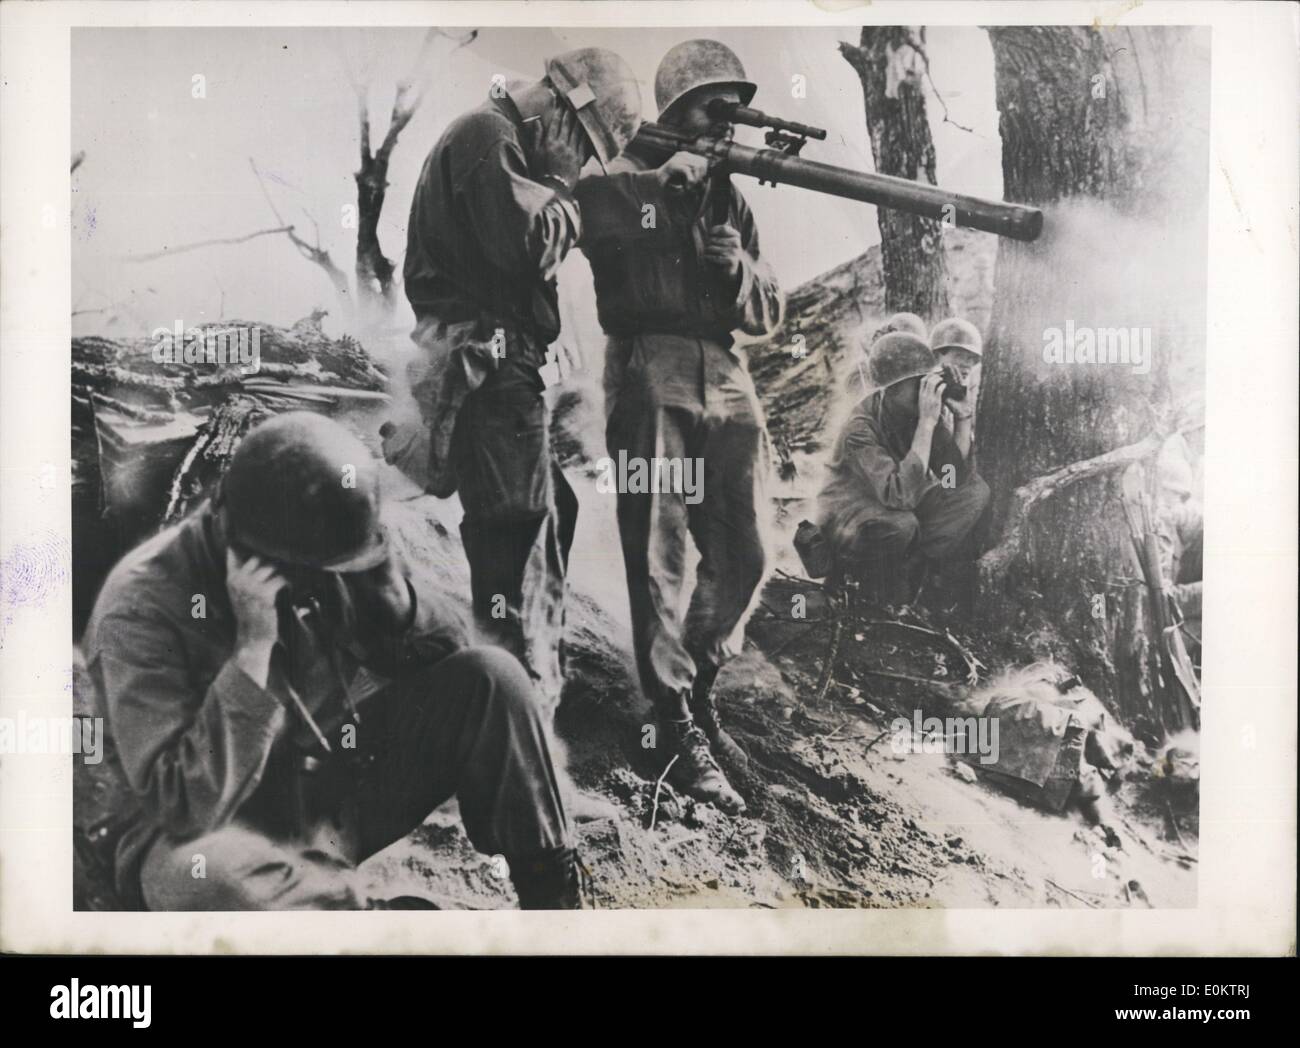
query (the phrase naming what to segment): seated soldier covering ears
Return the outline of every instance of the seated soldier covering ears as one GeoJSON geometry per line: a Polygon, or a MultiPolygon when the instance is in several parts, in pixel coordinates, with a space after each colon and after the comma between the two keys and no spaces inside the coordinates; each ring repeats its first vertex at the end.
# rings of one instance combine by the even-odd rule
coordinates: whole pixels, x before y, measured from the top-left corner
{"type": "Polygon", "coordinates": [[[404,835],[455,795],[469,838],[480,851],[505,856],[522,908],[577,908],[582,878],[529,676],[515,658],[497,647],[467,647],[463,627],[437,591],[417,580],[381,525],[377,466],[366,448],[340,425],[316,414],[295,412],[262,423],[243,439],[213,500],[125,556],[104,584],[85,636],[88,666],[120,767],[138,802],[117,847],[117,888],[129,904],[155,910],[321,909],[366,907],[357,890],[354,865],[404,835]]]}

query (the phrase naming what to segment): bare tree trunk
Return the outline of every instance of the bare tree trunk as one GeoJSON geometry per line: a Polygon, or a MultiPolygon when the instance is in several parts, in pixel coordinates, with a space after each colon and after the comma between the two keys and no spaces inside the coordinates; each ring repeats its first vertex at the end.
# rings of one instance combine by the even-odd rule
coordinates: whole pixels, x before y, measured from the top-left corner
{"type": "Polygon", "coordinates": [[[981,599],[988,614],[1011,615],[1011,628],[1042,636],[1049,651],[1065,646],[1090,683],[1131,723],[1144,723],[1157,735],[1179,726],[1176,713],[1161,696],[1146,595],[1118,498],[1121,469],[1137,461],[1150,470],[1160,437],[1174,426],[1173,372],[1205,351],[1206,207],[1208,160],[1208,33],[1178,28],[1006,27],[991,29],[1003,150],[1004,197],[1045,208],[1045,234],[1033,244],[1001,240],[979,411],[981,469],[993,490],[991,533],[1002,542],[981,559],[981,599]],[[1129,362],[1088,363],[1088,343],[1099,358],[1116,355],[1122,329],[1131,343],[1129,362]],[[1079,361],[1055,359],[1055,348],[1070,339],[1079,361]],[[1144,366],[1132,355],[1148,336],[1151,353],[1144,366]],[[1029,485],[1050,473],[1052,483],[1029,485]]]}
{"type": "MultiPolygon", "coordinates": [[[[841,42],[841,53],[856,70],[862,82],[867,126],[876,168],[878,173],[936,184],[935,152],[926,112],[926,103],[920,74],[924,61],[924,27],[863,27],[858,48],[841,42]]],[[[886,308],[891,312],[910,311],[932,321],[949,312],[941,225],[936,221],[881,207],[877,211],[881,239],[886,308]]]]}
{"type": "Polygon", "coordinates": [[[358,220],[355,270],[358,295],[363,307],[373,314],[387,313],[394,305],[393,288],[394,264],[384,254],[378,238],[378,223],[385,200],[390,155],[400,133],[413,114],[413,108],[404,108],[402,102],[403,92],[400,84],[388,131],[378,150],[371,153],[369,115],[364,96],[360,96],[360,168],[355,174],[357,188],[358,220]]]}
{"type": "Polygon", "coordinates": [[[357,185],[358,221],[355,269],[358,299],[366,315],[366,322],[372,324],[390,315],[395,304],[394,283],[395,264],[384,254],[378,235],[378,225],[385,200],[390,157],[399,137],[422,102],[435,57],[444,58],[476,39],[477,29],[453,34],[429,28],[411,69],[397,84],[388,128],[379,147],[372,152],[367,83],[355,78],[353,84],[357,98],[360,136],[360,166],[354,177],[357,185]]]}

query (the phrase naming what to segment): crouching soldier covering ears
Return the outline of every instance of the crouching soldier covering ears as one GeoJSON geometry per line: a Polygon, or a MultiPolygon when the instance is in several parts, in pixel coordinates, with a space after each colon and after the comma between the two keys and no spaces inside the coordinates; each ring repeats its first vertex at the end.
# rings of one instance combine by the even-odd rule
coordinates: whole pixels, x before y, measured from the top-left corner
{"type": "Polygon", "coordinates": [[[974,470],[968,424],[971,406],[945,397],[947,383],[929,346],[915,335],[899,332],[884,335],[872,347],[869,364],[871,391],[855,408],[836,438],[819,501],[817,522],[829,546],[834,574],[858,580],[868,601],[884,604],[905,604],[912,594],[908,578],[926,563],[952,557],[967,538],[989,499],[989,488],[974,470]],[[956,419],[951,430],[939,422],[945,406],[956,419]]]}
{"type": "Polygon", "coordinates": [[[129,903],[153,910],[323,909],[364,907],[353,872],[355,864],[403,836],[446,800],[456,796],[469,838],[484,853],[505,856],[523,908],[577,908],[583,882],[530,678],[515,658],[497,647],[466,647],[464,628],[438,592],[415,575],[381,524],[377,466],[366,448],[337,423],[310,413],[289,413],[258,426],[243,439],[213,500],[124,557],[103,586],[86,633],[87,661],[107,729],[138,806],[117,847],[117,889],[129,903]]]}

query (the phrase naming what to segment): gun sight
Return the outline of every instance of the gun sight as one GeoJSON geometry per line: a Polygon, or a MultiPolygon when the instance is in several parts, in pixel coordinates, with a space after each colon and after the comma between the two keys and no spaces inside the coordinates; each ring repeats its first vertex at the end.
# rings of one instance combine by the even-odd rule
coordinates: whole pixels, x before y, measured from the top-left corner
{"type": "Polygon", "coordinates": [[[782,119],[725,99],[714,99],[707,106],[707,114],[714,119],[784,132],[804,138],[819,140],[826,140],[827,130],[782,119]]]}

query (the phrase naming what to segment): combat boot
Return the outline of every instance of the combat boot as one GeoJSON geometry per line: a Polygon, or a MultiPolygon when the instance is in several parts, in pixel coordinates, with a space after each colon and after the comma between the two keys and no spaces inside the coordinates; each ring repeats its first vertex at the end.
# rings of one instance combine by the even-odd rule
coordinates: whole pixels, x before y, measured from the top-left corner
{"type": "Polygon", "coordinates": [[[709,740],[702,729],[689,717],[683,720],[660,719],[660,729],[668,741],[673,757],[668,779],[674,786],[697,800],[714,804],[727,814],[739,814],[745,810],[744,801],[729,783],[710,750],[709,740]]]}
{"type": "Polygon", "coordinates": [[[692,717],[708,738],[713,754],[732,767],[745,768],[748,764],[748,756],[725,729],[721,726],[713,686],[718,673],[718,667],[709,667],[698,672],[693,685],[690,706],[692,717]]]}
{"type": "Polygon", "coordinates": [[[590,874],[574,849],[563,849],[528,860],[508,861],[511,879],[518,894],[520,910],[571,909],[591,908],[593,896],[590,874]]]}

